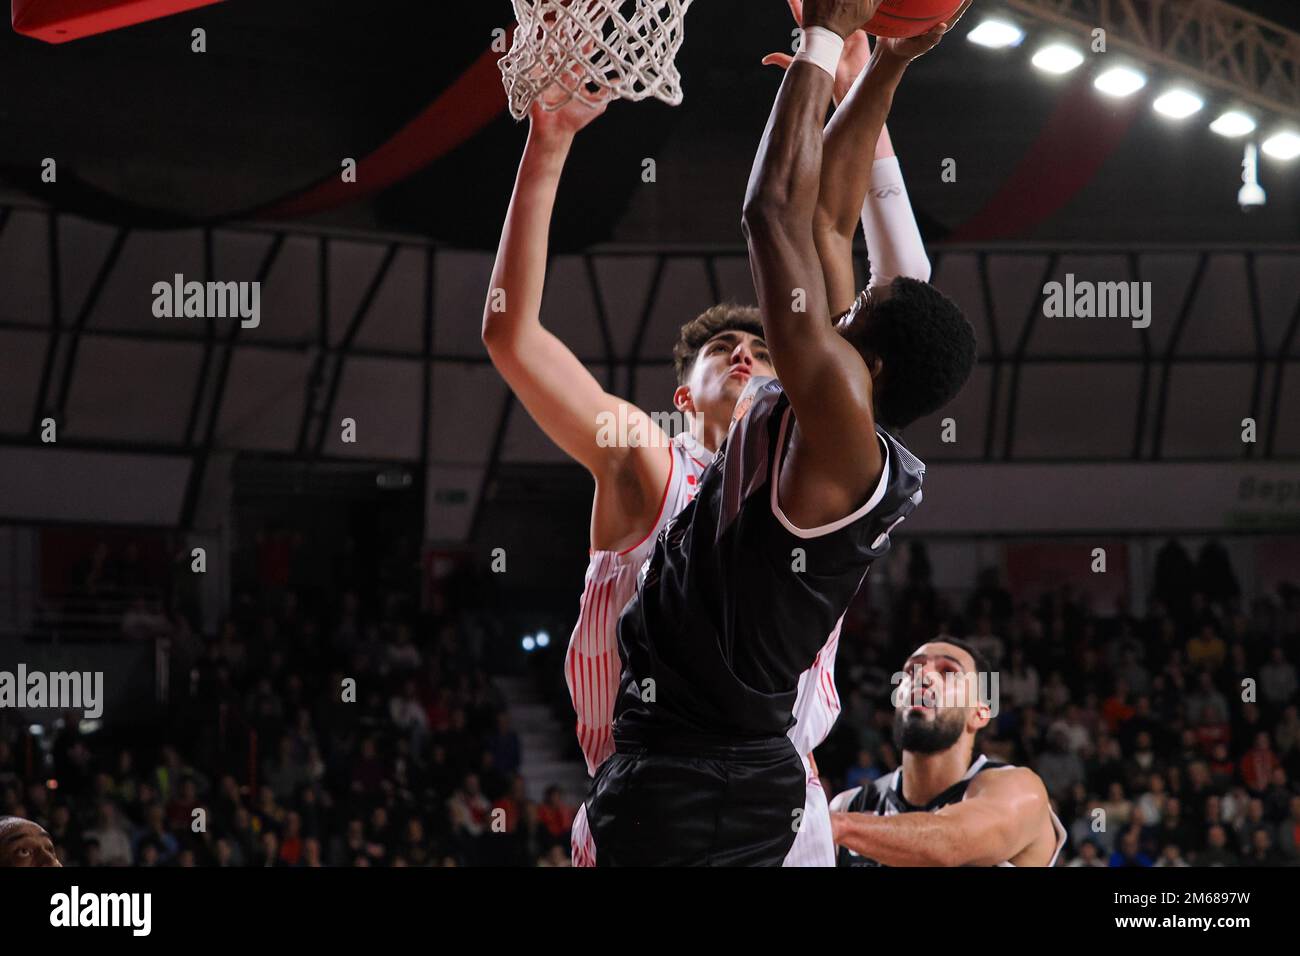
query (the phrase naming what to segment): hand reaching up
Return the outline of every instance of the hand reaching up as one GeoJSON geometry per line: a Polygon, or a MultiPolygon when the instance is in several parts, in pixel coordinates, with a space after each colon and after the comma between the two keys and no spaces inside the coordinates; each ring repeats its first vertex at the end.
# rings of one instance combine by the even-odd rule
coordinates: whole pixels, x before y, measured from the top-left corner
{"type": "MultiPolygon", "coordinates": [[[[868,63],[871,53],[870,39],[864,30],[858,28],[845,38],[845,45],[837,70],[834,86],[834,99],[837,104],[843,101],[857,78],[868,63]]],[[[787,70],[793,61],[793,56],[782,53],[772,53],[763,59],[763,65],[775,65],[787,70]]],[[[804,20],[804,0],[786,0],[797,25],[802,27],[804,20]]]]}

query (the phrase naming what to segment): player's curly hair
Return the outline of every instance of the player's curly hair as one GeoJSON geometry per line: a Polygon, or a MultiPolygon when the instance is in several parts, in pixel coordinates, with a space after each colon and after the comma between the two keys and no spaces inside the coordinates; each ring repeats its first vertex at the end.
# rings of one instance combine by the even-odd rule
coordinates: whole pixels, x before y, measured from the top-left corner
{"type": "Polygon", "coordinates": [[[880,358],[883,367],[875,386],[874,407],[877,422],[886,427],[901,428],[943,407],[957,395],[969,377],[976,360],[976,342],[974,330],[957,305],[929,283],[906,277],[894,279],[891,296],[872,306],[872,316],[855,343],[859,350],[880,358]]]}
{"type": "Polygon", "coordinates": [[[750,333],[761,338],[764,334],[760,312],[757,308],[728,302],[714,306],[681,327],[679,339],[674,347],[673,356],[678,385],[684,384],[690,373],[700,350],[709,340],[723,331],[736,330],[750,333]]]}

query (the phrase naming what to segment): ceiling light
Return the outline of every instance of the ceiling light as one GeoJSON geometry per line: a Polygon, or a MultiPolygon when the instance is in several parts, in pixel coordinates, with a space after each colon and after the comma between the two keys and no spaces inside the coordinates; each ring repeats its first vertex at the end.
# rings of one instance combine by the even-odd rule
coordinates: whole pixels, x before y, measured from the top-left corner
{"type": "Polygon", "coordinates": [[[1261,148],[1264,153],[1272,158],[1285,161],[1290,161],[1300,157],[1300,135],[1292,130],[1285,130],[1277,133],[1263,142],[1261,148]]]}
{"type": "Polygon", "coordinates": [[[1199,112],[1204,106],[1204,100],[1187,89],[1177,88],[1168,91],[1155,100],[1154,109],[1160,114],[1175,119],[1185,119],[1199,112]]]}
{"type": "Polygon", "coordinates": [[[1114,67],[1100,74],[1094,82],[1095,88],[1107,95],[1119,98],[1130,96],[1143,88],[1147,84],[1147,79],[1142,73],[1127,67],[1114,67]]]}
{"type": "Polygon", "coordinates": [[[1032,60],[1033,65],[1039,69],[1052,74],[1063,74],[1071,72],[1084,62],[1084,55],[1073,47],[1059,43],[1055,43],[1043,48],[1036,53],[1032,60]]]}
{"type": "Polygon", "coordinates": [[[1243,112],[1235,110],[1231,110],[1222,114],[1211,124],[1210,129],[1217,134],[1231,138],[1238,138],[1250,134],[1256,129],[1257,125],[1253,118],[1243,112]]]}
{"type": "Polygon", "coordinates": [[[986,19],[973,29],[966,37],[969,41],[988,48],[995,49],[1018,46],[1024,39],[1026,33],[1017,26],[1004,20],[994,19],[986,19]]]}

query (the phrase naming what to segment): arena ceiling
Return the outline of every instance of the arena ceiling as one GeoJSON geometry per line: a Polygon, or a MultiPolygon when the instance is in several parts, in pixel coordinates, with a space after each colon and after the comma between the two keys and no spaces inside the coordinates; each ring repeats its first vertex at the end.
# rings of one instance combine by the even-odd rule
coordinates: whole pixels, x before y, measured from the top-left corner
{"type": "MultiPolygon", "coordinates": [[[[105,222],[165,226],[253,219],[317,222],[425,236],[455,246],[489,248],[495,243],[523,135],[491,99],[498,87],[488,52],[493,30],[511,23],[508,0],[453,3],[228,0],[178,16],[55,47],[0,30],[0,181],[12,191],[105,222]],[[383,160],[354,196],[312,191],[337,175],[342,157],[368,157],[378,150],[383,160]],[[45,156],[59,160],[59,183],[41,184],[38,171],[45,156]],[[208,53],[190,52],[190,30],[206,28],[208,53]],[[434,162],[406,170],[403,155],[439,155],[434,162]]],[[[914,68],[901,93],[891,122],[928,238],[1065,242],[1286,242],[1300,237],[1300,166],[1263,165],[1270,206],[1247,217],[1235,202],[1240,147],[1197,128],[1171,129],[1143,109],[1128,113],[1100,102],[1085,83],[1044,83],[1018,53],[994,55],[955,39],[914,68]],[[939,172],[946,158],[958,160],[958,183],[942,183],[939,172]]],[[[619,104],[582,139],[568,174],[557,226],[558,246],[576,248],[603,241],[735,243],[746,173],[779,76],[757,65],[763,53],[788,45],[791,26],[783,0],[698,0],[688,19],[687,42],[680,59],[688,96],[683,107],[619,104]],[[645,157],[658,161],[658,182],[640,181],[645,157]]],[[[1237,5],[1300,30],[1300,11],[1292,0],[1250,0],[1237,5]]]]}

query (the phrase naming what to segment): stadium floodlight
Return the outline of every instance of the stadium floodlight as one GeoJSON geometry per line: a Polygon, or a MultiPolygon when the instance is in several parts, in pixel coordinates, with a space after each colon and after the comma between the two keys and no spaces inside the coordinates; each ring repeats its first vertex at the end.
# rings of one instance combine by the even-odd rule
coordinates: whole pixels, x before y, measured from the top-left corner
{"type": "Polygon", "coordinates": [[[1168,91],[1156,99],[1154,103],[1154,109],[1160,114],[1173,119],[1180,120],[1185,119],[1201,111],[1204,107],[1204,100],[1199,96],[1191,91],[1184,88],[1175,88],[1168,91]]]}
{"type": "Polygon", "coordinates": [[[550,641],[549,634],[547,631],[543,630],[538,632],[535,639],[537,647],[542,648],[547,647],[550,641]]]}
{"type": "Polygon", "coordinates": [[[1263,142],[1261,148],[1264,153],[1271,158],[1284,161],[1290,161],[1300,158],[1300,133],[1289,129],[1278,132],[1263,142]]]}
{"type": "Polygon", "coordinates": [[[1045,72],[1058,75],[1069,73],[1080,66],[1084,61],[1084,56],[1080,51],[1073,47],[1063,43],[1053,43],[1039,50],[1034,56],[1031,61],[1035,67],[1045,72]]]}
{"type": "Polygon", "coordinates": [[[1024,31],[1014,24],[1005,20],[990,17],[978,25],[966,36],[969,41],[981,46],[992,49],[1000,49],[1018,46],[1022,43],[1025,37],[1024,31]]]}
{"type": "Polygon", "coordinates": [[[533,651],[536,645],[535,638],[531,635],[525,635],[522,640],[522,646],[524,651],[529,652],[533,651]]]}
{"type": "Polygon", "coordinates": [[[1117,98],[1124,98],[1132,95],[1146,86],[1147,82],[1146,76],[1140,72],[1131,68],[1122,66],[1111,68],[1098,75],[1094,81],[1095,88],[1106,95],[1117,98]]]}
{"type": "Polygon", "coordinates": [[[1238,110],[1230,110],[1220,115],[1211,125],[1210,129],[1219,135],[1230,138],[1239,138],[1254,132],[1257,127],[1255,120],[1247,114],[1238,110]]]}

